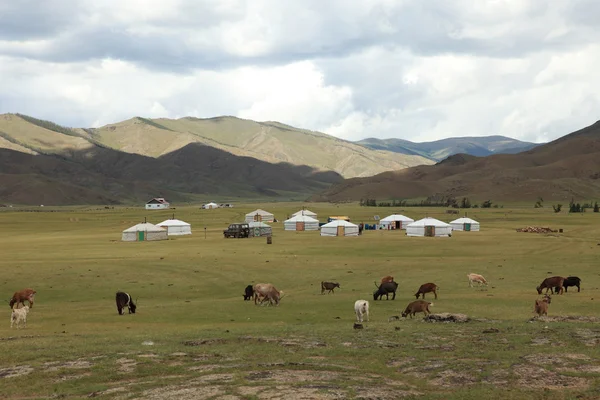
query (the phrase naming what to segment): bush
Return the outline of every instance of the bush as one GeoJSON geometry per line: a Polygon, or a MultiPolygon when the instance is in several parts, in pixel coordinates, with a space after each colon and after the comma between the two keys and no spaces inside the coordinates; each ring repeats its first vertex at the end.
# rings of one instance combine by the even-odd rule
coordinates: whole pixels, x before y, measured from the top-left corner
{"type": "Polygon", "coordinates": [[[561,211],[562,205],[560,204],[556,204],[558,205],[553,205],[553,208],[555,213],[559,213],[561,211]]]}

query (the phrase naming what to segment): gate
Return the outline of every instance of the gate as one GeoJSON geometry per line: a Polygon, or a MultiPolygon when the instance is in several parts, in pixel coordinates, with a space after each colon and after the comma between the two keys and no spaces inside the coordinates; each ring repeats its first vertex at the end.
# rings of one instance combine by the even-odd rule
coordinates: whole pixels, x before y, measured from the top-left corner
{"type": "Polygon", "coordinates": [[[303,222],[296,222],[296,231],[304,231],[305,229],[305,223],[303,222]]]}
{"type": "Polygon", "coordinates": [[[425,226],[425,236],[432,237],[436,236],[435,235],[435,227],[433,226],[425,226]]]}
{"type": "Polygon", "coordinates": [[[471,231],[471,223],[465,223],[464,226],[464,231],[471,231]]]}
{"type": "Polygon", "coordinates": [[[138,231],[138,241],[144,241],[145,239],[145,232],[143,231],[138,231]]]}

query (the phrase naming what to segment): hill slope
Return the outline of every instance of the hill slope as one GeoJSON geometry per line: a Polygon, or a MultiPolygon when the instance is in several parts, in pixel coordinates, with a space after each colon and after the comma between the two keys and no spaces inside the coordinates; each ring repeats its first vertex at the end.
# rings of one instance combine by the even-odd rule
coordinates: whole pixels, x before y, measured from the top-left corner
{"type": "Polygon", "coordinates": [[[480,157],[463,154],[454,155],[432,166],[420,166],[398,171],[384,173],[368,178],[349,179],[332,187],[313,199],[327,201],[358,200],[362,198],[390,199],[413,198],[438,194],[450,196],[467,196],[477,200],[491,199],[497,201],[536,200],[540,196],[547,200],[596,199],[600,197],[600,121],[588,127],[552,142],[518,154],[503,154],[480,157]]]}
{"type": "Polygon", "coordinates": [[[381,139],[369,138],[356,142],[356,143],[375,150],[385,150],[410,155],[419,155],[434,161],[440,161],[452,155],[463,153],[476,156],[486,156],[494,154],[513,154],[531,149],[539,145],[535,143],[525,142],[502,136],[488,136],[486,137],[462,137],[445,139],[429,142],[417,143],[401,139],[381,139]]]}

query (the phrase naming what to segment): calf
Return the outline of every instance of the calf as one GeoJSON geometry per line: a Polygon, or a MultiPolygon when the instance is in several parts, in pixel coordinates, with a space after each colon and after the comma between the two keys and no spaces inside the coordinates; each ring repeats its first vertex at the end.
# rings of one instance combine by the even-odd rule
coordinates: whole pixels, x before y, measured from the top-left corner
{"type": "Polygon", "coordinates": [[[486,280],[483,276],[478,274],[471,273],[467,275],[467,276],[469,280],[469,286],[473,288],[473,283],[477,283],[479,287],[480,286],[483,285],[487,286],[488,284],[486,280]]]}
{"type": "MultiPolygon", "coordinates": [[[[581,279],[575,276],[570,276],[566,278],[565,279],[563,283],[564,291],[569,292],[567,288],[571,286],[575,286],[578,288],[578,292],[580,292],[580,289],[581,279]]],[[[555,293],[559,293],[560,288],[559,287],[555,287],[555,293]]]]}
{"type": "Polygon", "coordinates": [[[386,276],[381,279],[381,284],[388,282],[392,282],[394,281],[394,277],[390,276],[386,276]]]}
{"type": "Polygon", "coordinates": [[[363,317],[366,316],[366,320],[369,321],[369,302],[365,300],[357,300],[355,303],[354,307],[358,323],[362,323],[363,321],[363,317]]]}
{"type": "Polygon", "coordinates": [[[125,292],[118,291],[116,294],[116,304],[119,315],[123,315],[123,310],[127,307],[130,314],[135,314],[137,306],[136,305],[129,294],[125,292]]]}
{"type": "Polygon", "coordinates": [[[13,305],[21,303],[24,307],[26,299],[29,303],[29,308],[33,307],[36,291],[30,288],[28,288],[15,292],[9,302],[11,309],[15,306],[13,305]]]}
{"type": "Polygon", "coordinates": [[[433,283],[427,283],[422,285],[421,285],[417,292],[415,293],[416,299],[419,299],[419,297],[422,293],[422,298],[424,299],[425,298],[425,294],[428,293],[433,292],[436,300],[437,298],[437,290],[441,289],[435,284],[433,283]]]}
{"type": "Polygon", "coordinates": [[[535,301],[534,309],[534,313],[535,313],[539,316],[546,315],[547,317],[548,307],[548,306],[551,302],[551,297],[547,295],[545,295],[543,299],[539,300],[539,299],[535,301]]]}
{"type": "Polygon", "coordinates": [[[542,283],[536,288],[538,294],[541,294],[543,289],[547,289],[545,293],[548,293],[548,290],[553,291],[551,290],[555,287],[559,289],[561,296],[563,293],[563,289],[564,291],[563,285],[565,278],[563,277],[557,276],[556,276],[544,279],[542,283]]]}
{"type": "Polygon", "coordinates": [[[254,301],[256,306],[258,300],[260,299],[262,305],[265,301],[269,301],[269,305],[279,305],[280,300],[283,296],[283,292],[276,289],[273,285],[269,283],[265,284],[264,283],[260,283],[253,286],[254,294],[254,301]]]}
{"type": "Polygon", "coordinates": [[[27,315],[29,311],[29,306],[23,306],[22,308],[12,309],[11,318],[11,330],[13,327],[13,325],[15,322],[18,330],[20,327],[21,321],[24,325],[24,327],[26,327],[26,323],[27,315]]]}
{"type": "Polygon", "coordinates": [[[336,282],[321,282],[321,294],[324,294],[325,291],[328,290],[328,293],[334,293],[334,289],[337,287],[338,288],[340,288],[340,284],[336,282]]]}
{"type": "Polygon", "coordinates": [[[254,294],[253,286],[252,285],[248,285],[245,289],[245,294],[243,295],[244,299],[244,301],[248,301],[251,300],[254,294]]]}
{"type": "Polygon", "coordinates": [[[390,281],[392,282],[386,282],[379,285],[378,287],[376,283],[375,284],[375,285],[378,289],[373,293],[373,297],[375,301],[382,298],[383,295],[386,295],[386,299],[389,300],[389,294],[392,293],[393,295],[392,300],[395,300],[396,292],[396,291],[398,287],[398,283],[396,282],[390,281]]]}
{"type": "Polygon", "coordinates": [[[411,320],[417,312],[423,312],[426,316],[430,314],[429,306],[433,306],[433,303],[422,300],[417,300],[408,304],[406,308],[402,313],[402,317],[405,317],[410,314],[411,320]]]}

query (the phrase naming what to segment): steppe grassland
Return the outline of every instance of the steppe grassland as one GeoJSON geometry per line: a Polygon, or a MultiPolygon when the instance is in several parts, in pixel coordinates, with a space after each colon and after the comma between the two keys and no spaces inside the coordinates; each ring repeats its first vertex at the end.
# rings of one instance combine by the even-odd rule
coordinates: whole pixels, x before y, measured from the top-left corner
{"type": "MultiPolygon", "coordinates": [[[[598,324],[577,322],[530,323],[537,286],[545,276],[573,274],[583,278],[583,291],[555,297],[549,315],[597,316],[599,296],[600,215],[589,212],[582,215],[554,214],[552,210],[527,208],[472,209],[468,214],[482,223],[481,233],[456,232],[451,238],[408,238],[403,232],[367,231],[359,238],[321,238],[317,232],[284,232],[282,222],[274,223],[273,244],[267,246],[265,238],[224,240],[221,232],[231,222],[242,222],[244,214],[259,207],[274,213],[280,221],[299,209],[302,203],[244,204],[231,209],[200,210],[198,206],[151,212],[138,208],[57,208],[55,212],[0,212],[2,244],[0,289],[6,300],[17,288],[32,287],[38,291],[36,303],[29,316],[27,329],[10,331],[8,306],[5,323],[0,325],[0,398],[63,396],[69,398],[88,396],[166,398],[182,390],[199,390],[197,397],[270,398],[275,387],[287,387],[296,398],[335,398],[364,397],[379,390],[379,398],[395,398],[419,393],[431,398],[475,398],[501,390],[505,398],[545,398],[541,387],[551,387],[553,398],[572,398],[574,392],[592,398],[599,395],[600,352],[598,324]],[[420,284],[432,281],[441,287],[434,312],[457,312],[492,321],[463,324],[424,324],[420,319],[388,322],[390,316],[400,314],[420,284]],[[191,223],[194,235],[160,242],[121,243],[121,230],[144,220],[157,223],[172,216],[191,223]],[[286,292],[280,307],[257,307],[241,299],[245,285],[269,281],[286,292]],[[396,301],[372,301],[373,281],[392,274],[400,284],[396,301]],[[114,302],[115,290],[126,290],[140,301],[137,315],[118,316],[114,302]],[[371,301],[371,320],[362,331],[353,330],[353,302],[360,297],[371,301]],[[514,229],[529,225],[563,228],[563,234],[516,233],[514,229]],[[482,273],[492,284],[485,290],[468,287],[466,273],[482,273]],[[320,296],[320,280],[339,280],[342,288],[333,295],[320,296]],[[273,375],[273,371],[287,371],[289,379],[273,375]],[[481,333],[488,328],[498,329],[497,333],[481,333]],[[565,359],[567,352],[577,356],[565,359]]],[[[308,204],[323,222],[329,215],[349,215],[354,222],[373,223],[373,215],[385,216],[396,209],[359,207],[355,205],[308,204]]],[[[402,213],[416,219],[428,215],[446,221],[456,218],[437,208],[404,208],[402,213]]]]}

